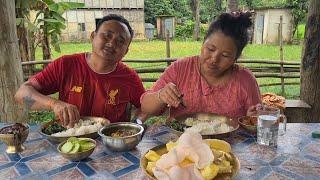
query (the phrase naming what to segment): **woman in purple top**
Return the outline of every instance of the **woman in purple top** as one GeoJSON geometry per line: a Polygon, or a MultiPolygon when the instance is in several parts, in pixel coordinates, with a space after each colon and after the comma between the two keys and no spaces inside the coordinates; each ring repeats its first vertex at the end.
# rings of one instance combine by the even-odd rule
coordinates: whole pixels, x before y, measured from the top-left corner
{"type": "Polygon", "coordinates": [[[143,94],[141,98],[142,111],[149,114],[161,114],[167,107],[171,107],[170,116],[175,117],[182,115],[200,112],[211,113],[231,117],[236,117],[253,114],[255,110],[255,105],[260,103],[260,91],[256,80],[252,73],[247,69],[239,66],[235,64],[241,53],[248,41],[247,29],[252,25],[250,13],[236,13],[232,14],[224,13],[211,23],[204,39],[199,56],[185,58],[174,63],[169,67],[166,70],[150,90],[143,94]]]}

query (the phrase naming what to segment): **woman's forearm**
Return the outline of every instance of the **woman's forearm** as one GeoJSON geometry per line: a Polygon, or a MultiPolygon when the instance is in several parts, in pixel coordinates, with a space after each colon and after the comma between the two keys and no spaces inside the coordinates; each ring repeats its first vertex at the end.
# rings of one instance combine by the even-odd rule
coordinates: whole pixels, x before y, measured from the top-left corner
{"type": "Polygon", "coordinates": [[[158,115],[162,112],[165,107],[166,109],[166,104],[161,101],[159,97],[159,94],[160,90],[156,92],[153,92],[147,93],[142,97],[141,104],[141,110],[144,114],[145,113],[152,115],[158,115]]]}

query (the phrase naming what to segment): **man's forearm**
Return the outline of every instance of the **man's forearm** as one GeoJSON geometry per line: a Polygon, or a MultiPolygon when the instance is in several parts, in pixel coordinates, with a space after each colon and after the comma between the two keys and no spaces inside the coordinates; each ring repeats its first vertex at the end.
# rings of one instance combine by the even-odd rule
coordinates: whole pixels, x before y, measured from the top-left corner
{"type": "Polygon", "coordinates": [[[40,93],[33,87],[32,86],[25,83],[20,87],[15,96],[16,101],[21,104],[26,105],[24,106],[28,109],[37,110],[51,110],[53,105],[54,104],[56,100],[48,96],[46,96],[40,93]]]}

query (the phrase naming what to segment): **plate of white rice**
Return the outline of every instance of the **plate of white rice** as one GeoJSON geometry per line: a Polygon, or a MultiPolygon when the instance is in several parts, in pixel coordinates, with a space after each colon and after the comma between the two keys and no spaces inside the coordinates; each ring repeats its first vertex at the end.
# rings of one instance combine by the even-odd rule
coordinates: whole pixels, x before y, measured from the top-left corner
{"type": "Polygon", "coordinates": [[[96,117],[84,116],[85,117],[81,117],[79,122],[75,124],[73,128],[69,128],[60,132],[57,132],[49,135],[45,133],[45,129],[52,124],[55,123],[55,120],[51,121],[45,123],[41,125],[40,133],[48,139],[52,141],[58,142],[62,142],[66,140],[70,137],[74,137],[81,138],[85,137],[86,138],[90,138],[94,139],[100,136],[98,134],[99,129],[103,127],[103,126],[111,123],[108,119],[100,117],[96,117]]]}
{"type": "MultiPolygon", "coordinates": [[[[200,133],[203,137],[204,138],[222,138],[230,136],[230,134],[239,128],[239,123],[231,118],[230,118],[209,113],[196,113],[194,114],[181,116],[175,118],[175,122],[178,122],[186,126],[186,128],[184,128],[184,131],[192,131],[200,133]]],[[[175,130],[180,133],[184,133],[180,130],[175,130]]]]}

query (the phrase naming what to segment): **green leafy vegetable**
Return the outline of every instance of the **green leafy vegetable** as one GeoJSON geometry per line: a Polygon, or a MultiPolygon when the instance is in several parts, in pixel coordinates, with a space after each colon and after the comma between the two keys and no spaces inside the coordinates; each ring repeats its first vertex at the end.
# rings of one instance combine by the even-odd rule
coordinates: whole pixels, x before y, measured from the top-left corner
{"type": "Polygon", "coordinates": [[[48,135],[49,135],[59,132],[66,130],[66,128],[65,128],[57,122],[53,122],[55,123],[50,124],[48,127],[43,130],[44,133],[48,135]]]}

